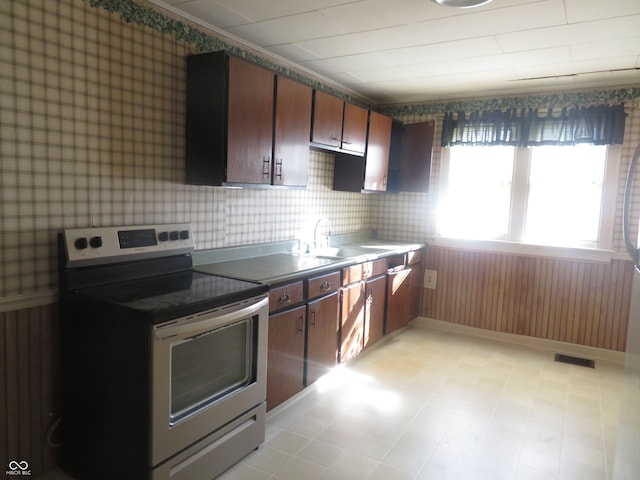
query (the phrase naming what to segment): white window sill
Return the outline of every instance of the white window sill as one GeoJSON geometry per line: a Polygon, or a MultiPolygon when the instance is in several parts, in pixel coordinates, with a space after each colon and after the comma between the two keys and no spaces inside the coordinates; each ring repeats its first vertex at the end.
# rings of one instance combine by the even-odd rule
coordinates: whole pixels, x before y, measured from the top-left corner
{"type": "Polygon", "coordinates": [[[506,241],[494,240],[476,240],[434,236],[431,242],[433,245],[467,250],[519,255],[530,256],[555,258],[567,260],[575,260],[602,263],[609,263],[613,258],[626,259],[625,255],[619,255],[615,252],[611,250],[588,248],[562,247],[557,246],[537,245],[506,241]]]}

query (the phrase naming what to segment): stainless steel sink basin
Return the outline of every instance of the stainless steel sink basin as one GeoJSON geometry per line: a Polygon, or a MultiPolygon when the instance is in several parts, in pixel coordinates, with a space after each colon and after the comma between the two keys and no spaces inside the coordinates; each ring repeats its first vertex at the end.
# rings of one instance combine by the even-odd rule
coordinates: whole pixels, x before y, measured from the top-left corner
{"type": "Polygon", "coordinates": [[[310,254],[317,257],[328,258],[337,258],[341,259],[361,256],[374,255],[382,252],[384,250],[372,249],[364,247],[342,246],[344,247],[328,247],[312,251],[310,254]]]}

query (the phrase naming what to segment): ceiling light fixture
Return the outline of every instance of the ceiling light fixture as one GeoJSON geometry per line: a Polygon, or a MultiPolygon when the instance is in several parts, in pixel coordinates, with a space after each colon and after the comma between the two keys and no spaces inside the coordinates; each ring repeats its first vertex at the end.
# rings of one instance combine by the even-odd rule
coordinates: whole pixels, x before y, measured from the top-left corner
{"type": "Polygon", "coordinates": [[[487,4],[493,0],[431,0],[435,3],[441,6],[445,6],[457,8],[469,8],[481,6],[487,4]]]}

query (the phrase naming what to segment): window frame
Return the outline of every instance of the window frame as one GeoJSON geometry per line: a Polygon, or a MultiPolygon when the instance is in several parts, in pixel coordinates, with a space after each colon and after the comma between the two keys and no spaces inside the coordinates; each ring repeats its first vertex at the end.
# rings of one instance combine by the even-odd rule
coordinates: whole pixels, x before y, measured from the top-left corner
{"type": "MultiPolygon", "coordinates": [[[[598,232],[598,239],[596,247],[540,245],[524,242],[526,210],[529,192],[529,175],[531,160],[532,147],[514,147],[514,165],[511,189],[511,198],[508,231],[506,240],[492,239],[465,239],[445,236],[439,230],[439,218],[435,221],[436,232],[433,238],[435,245],[477,250],[539,256],[544,256],[601,262],[609,262],[614,253],[614,225],[617,214],[616,207],[618,191],[622,145],[608,145],[606,150],[598,232]],[[607,212],[614,212],[609,216],[607,212]]],[[[448,184],[451,147],[442,147],[441,155],[438,204],[442,201],[447,192],[448,184]]]]}

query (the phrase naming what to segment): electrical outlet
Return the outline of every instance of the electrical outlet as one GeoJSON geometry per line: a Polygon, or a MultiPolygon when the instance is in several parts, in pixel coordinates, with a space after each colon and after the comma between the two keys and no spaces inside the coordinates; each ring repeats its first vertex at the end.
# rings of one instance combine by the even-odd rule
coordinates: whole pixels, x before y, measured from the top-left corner
{"type": "Polygon", "coordinates": [[[435,270],[431,270],[427,269],[424,273],[424,287],[430,289],[434,289],[436,288],[437,278],[437,271],[435,270]]]}

